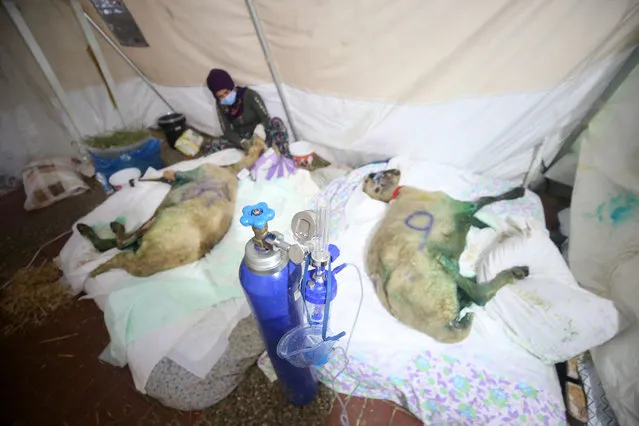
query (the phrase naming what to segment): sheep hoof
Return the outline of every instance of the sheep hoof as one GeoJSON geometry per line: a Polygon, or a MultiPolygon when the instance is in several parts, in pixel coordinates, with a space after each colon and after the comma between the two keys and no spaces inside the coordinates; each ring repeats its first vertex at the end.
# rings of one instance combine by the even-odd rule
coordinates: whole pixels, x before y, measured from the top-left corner
{"type": "Polygon", "coordinates": [[[529,267],[525,266],[519,266],[511,268],[511,272],[516,280],[521,280],[525,278],[529,275],[529,267]]]}

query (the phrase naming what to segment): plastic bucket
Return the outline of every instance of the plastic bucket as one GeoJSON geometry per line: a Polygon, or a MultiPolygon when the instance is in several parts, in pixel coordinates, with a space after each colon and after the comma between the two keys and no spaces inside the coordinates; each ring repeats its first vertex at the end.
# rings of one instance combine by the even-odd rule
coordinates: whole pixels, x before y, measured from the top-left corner
{"type": "Polygon", "coordinates": [[[157,123],[164,133],[168,144],[171,148],[175,148],[175,143],[179,138],[187,129],[185,116],[181,113],[176,112],[172,112],[163,115],[157,119],[157,123]]]}
{"type": "Polygon", "coordinates": [[[135,187],[135,182],[139,180],[141,176],[141,171],[137,168],[127,168],[119,171],[110,176],[109,180],[109,184],[117,191],[125,187],[135,187]]]}
{"type": "Polygon", "coordinates": [[[301,141],[299,142],[294,142],[289,145],[289,152],[294,158],[296,162],[298,167],[303,168],[307,168],[312,165],[314,153],[314,148],[312,143],[301,141]]]}

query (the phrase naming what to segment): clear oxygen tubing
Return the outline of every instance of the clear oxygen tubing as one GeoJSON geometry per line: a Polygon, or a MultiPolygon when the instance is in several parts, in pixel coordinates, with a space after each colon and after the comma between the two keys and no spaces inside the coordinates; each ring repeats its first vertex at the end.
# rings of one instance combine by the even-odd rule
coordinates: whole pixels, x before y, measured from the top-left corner
{"type": "MultiPolygon", "coordinates": [[[[310,260],[317,262],[328,262],[328,273],[331,274],[331,267],[330,254],[328,249],[329,231],[330,226],[329,221],[329,210],[330,204],[327,199],[319,198],[316,212],[317,222],[317,239],[313,248],[305,263],[304,272],[302,276],[302,294],[305,295],[305,279],[310,260]]],[[[350,263],[346,263],[347,267],[353,267],[356,271],[358,276],[360,287],[360,298],[351,330],[345,348],[339,347],[333,349],[341,351],[346,363],[335,376],[331,378],[331,386],[335,395],[336,399],[342,407],[342,412],[340,416],[340,421],[343,426],[351,426],[346,409],[352,395],[360,385],[359,380],[344,402],[335,389],[335,382],[343,372],[347,370],[349,365],[348,352],[355,327],[357,323],[363,301],[363,281],[361,272],[357,265],[350,263]]],[[[323,332],[325,333],[329,302],[325,303],[325,324],[323,332]]],[[[310,324],[310,314],[304,301],[304,312],[310,324]]],[[[327,338],[324,334],[322,338],[327,338]]],[[[330,287],[328,291],[330,294],[330,287]]]]}
{"type": "Polygon", "coordinates": [[[361,271],[354,263],[346,263],[347,267],[353,267],[356,271],[358,276],[360,288],[360,298],[353,323],[346,344],[345,348],[339,347],[333,350],[341,351],[346,363],[335,376],[331,380],[331,386],[337,400],[342,407],[342,412],[340,416],[340,421],[342,426],[350,426],[350,422],[348,418],[347,410],[347,406],[353,393],[357,390],[361,382],[359,381],[345,399],[345,402],[335,390],[335,382],[343,372],[347,370],[349,366],[348,352],[353,334],[358,320],[363,301],[363,283],[361,271]]]}

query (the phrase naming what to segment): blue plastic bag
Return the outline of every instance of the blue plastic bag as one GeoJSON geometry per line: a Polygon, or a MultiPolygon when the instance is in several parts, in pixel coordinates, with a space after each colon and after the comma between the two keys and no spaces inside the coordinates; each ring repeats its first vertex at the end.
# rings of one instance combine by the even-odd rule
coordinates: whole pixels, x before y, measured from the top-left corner
{"type": "Polygon", "coordinates": [[[96,174],[101,173],[107,181],[115,173],[126,168],[138,168],[143,175],[150,166],[158,170],[163,168],[163,162],[160,154],[161,140],[153,138],[137,149],[133,151],[125,152],[116,158],[105,158],[92,153],[89,153],[94,163],[96,174]]]}

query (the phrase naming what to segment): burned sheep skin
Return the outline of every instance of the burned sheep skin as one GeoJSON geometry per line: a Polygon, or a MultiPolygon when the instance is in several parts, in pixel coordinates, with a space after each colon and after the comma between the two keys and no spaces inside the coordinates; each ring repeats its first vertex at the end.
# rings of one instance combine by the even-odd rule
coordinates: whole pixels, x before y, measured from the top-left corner
{"type": "Polygon", "coordinates": [[[203,258],[225,235],[229,228],[233,217],[238,183],[236,175],[238,171],[252,166],[265,149],[264,141],[254,136],[253,143],[246,156],[239,162],[227,168],[210,164],[206,164],[187,172],[176,172],[171,184],[171,188],[151,219],[134,232],[127,235],[122,224],[114,222],[110,225],[116,235],[115,239],[101,239],[88,225],[78,224],[78,231],[89,239],[100,252],[116,247],[123,250],[111,259],[98,267],[90,275],[96,276],[112,269],[120,268],[135,276],[144,277],[185,265],[203,258]]]}
{"type": "Polygon", "coordinates": [[[424,333],[441,342],[454,343],[465,339],[471,331],[472,313],[460,316],[461,310],[473,303],[483,306],[505,285],[513,283],[528,276],[528,267],[518,266],[502,271],[488,283],[477,284],[475,279],[462,276],[459,272],[459,259],[465,247],[467,234],[472,226],[487,227],[473,215],[482,207],[498,201],[515,199],[524,196],[524,188],[515,188],[497,197],[483,197],[473,202],[458,201],[441,192],[429,192],[410,187],[398,187],[400,172],[394,169],[369,175],[364,181],[364,191],[374,199],[391,203],[369,246],[366,261],[367,271],[376,288],[376,292],[382,304],[393,316],[406,325],[424,333]]]}

